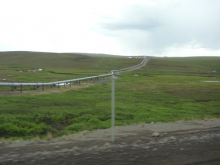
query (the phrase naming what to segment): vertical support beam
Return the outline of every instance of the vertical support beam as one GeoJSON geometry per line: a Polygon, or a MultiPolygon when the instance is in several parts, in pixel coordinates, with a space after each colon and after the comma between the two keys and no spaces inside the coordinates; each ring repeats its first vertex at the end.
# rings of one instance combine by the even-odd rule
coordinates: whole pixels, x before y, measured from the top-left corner
{"type": "Polygon", "coordinates": [[[54,85],[51,85],[51,89],[53,86],[54,85]]]}
{"type": "Polygon", "coordinates": [[[58,90],[59,88],[59,82],[58,84],[58,90]]]}
{"type": "Polygon", "coordinates": [[[44,84],[42,84],[42,91],[44,91],[44,84]]]}
{"type": "Polygon", "coordinates": [[[13,91],[13,87],[11,85],[11,91],[13,91]]]}
{"type": "Polygon", "coordinates": [[[71,87],[71,82],[69,82],[69,86],[71,87]]]}
{"type": "Polygon", "coordinates": [[[79,81],[79,86],[80,84],[80,79],[79,81]]]}
{"type": "Polygon", "coordinates": [[[20,84],[20,91],[22,94],[22,84],[20,84]]]}
{"type": "Polygon", "coordinates": [[[36,89],[35,85],[34,87],[34,91],[36,89]]]}
{"type": "Polygon", "coordinates": [[[112,127],[112,142],[116,141],[115,140],[115,78],[113,74],[112,77],[112,109],[111,113],[112,127]]]}

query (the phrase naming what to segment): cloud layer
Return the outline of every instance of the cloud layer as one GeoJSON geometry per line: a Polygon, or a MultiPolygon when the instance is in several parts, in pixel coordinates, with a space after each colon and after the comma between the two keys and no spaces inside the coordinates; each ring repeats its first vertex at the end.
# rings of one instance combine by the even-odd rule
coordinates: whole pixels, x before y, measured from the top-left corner
{"type": "Polygon", "coordinates": [[[116,35],[119,39],[121,44],[125,45],[130,48],[129,51],[133,51],[134,53],[138,53],[161,54],[169,49],[182,48],[189,46],[193,49],[202,48],[208,49],[211,51],[217,51],[220,47],[220,12],[219,14],[220,1],[189,1],[185,1],[167,1],[164,3],[161,1],[154,1],[156,4],[150,5],[137,4],[133,6],[128,6],[124,8],[120,17],[112,19],[106,19],[105,22],[101,22],[100,26],[105,29],[106,34],[110,33],[116,35]]]}
{"type": "Polygon", "coordinates": [[[55,0],[52,2],[48,0],[34,0],[30,1],[24,0],[17,1],[11,0],[0,0],[0,51],[20,50],[39,51],[62,52],[81,52],[102,53],[132,55],[178,56],[216,55],[220,56],[220,1],[216,0],[208,1],[210,0],[153,0],[149,1],[145,0],[117,0],[105,1],[97,0],[91,1],[87,0],[75,1],[67,0],[63,1],[59,0],[55,0]]]}

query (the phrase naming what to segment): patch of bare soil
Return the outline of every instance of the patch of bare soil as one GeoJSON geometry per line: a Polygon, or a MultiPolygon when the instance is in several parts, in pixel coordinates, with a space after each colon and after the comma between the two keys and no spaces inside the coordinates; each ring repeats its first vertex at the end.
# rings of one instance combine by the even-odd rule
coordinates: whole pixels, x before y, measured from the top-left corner
{"type": "Polygon", "coordinates": [[[207,120],[181,121],[173,123],[161,123],[161,122],[149,124],[144,123],[140,124],[134,124],[126,126],[115,127],[116,138],[116,142],[111,142],[111,129],[105,129],[93,131],[87,131],[67,136],[63,136],[62,138],[48,141],[27,141],[23,142],[17,141],[10,143],[12,144],[0,142],[0,164],[50,164],[80,164],[78,165],[85,164],[92,165],[96,164],[115,165],[131,165],[135,164],[142,165],[159,165],[157,164],[166,165],[220,165],[220,119],[214,119],[212,120],[207,120]]]}
{"type": "Polygon", "coordinates": [[[22,93],[19,91],[4,92],[0,92],[0,96],[10,96],[27,95],[40,95],[47,94],[62,93],[66,91],[75,90],[76,90],[88,87],[95,84],[91,83],[81,83],[80,85],[76,84],[78,85],[64,86],[60,86],[59,88],[57,87],[49,88],[45,88],[42,92],[42,89],[41,88],[36,90],[26,91],[22,91],[22,93]]]}
{"type": "Polygon", "coordinates": [[[45,87],[45,88],[43,91],[41,88],[34,90],[22,91],[22,93],[19,91],[12,91],[0,92],[0,96],[12,96],[29,95],[40,95],[47,94],[62,93],[66,91],[82,89],[82,88],[86,88],[92,85],[103,83],[105,83],[111,81],[111,79],[101,79],[101,80],[93,82],[87,83],[81,83],[80,85],[76,84],[78,85],[73,85],[73,83],[70,87],[69,85],[63,86],[60,85],[58,89],[58,87],[49,88],[51,87],[45,87]]]}
{"type": "Polygon", "coordinates": [[[64,91],[76,90],[88,87],[94,84],[90,83],[84,83],[80,85],[62,86],[58,87],[60,88],[56,87],[51,88],[53,89],[48,89],[43,91],[39,90],[35,92],[26,91],[27,94],[34,95],[48,94],[61,93],[66,92],[64,91]]]}

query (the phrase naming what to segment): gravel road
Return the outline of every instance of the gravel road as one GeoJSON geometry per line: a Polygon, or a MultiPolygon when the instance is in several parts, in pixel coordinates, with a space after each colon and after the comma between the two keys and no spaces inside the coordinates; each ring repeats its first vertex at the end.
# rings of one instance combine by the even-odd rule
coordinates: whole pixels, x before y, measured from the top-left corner
{"type": "Polygon", "coordinates": [[[64,136],[60,139],[48,141],[15,141],[10,144],[0,142],[0,164],[10,165],[11,164],[32,164],[51,165],[55,164],[70,165],[68,164],[81,165],[85,164],[88,165],[100,164],[111,165],[131,165],[135,164],[140,165],[159,165],[207,165],[220,165],[220,119],[215,119],[211,120],[180,121],[173,123],[154,123],[146,124],[146,123],[115,127],[116,135],[116,141],[111,143],[111,129],[105,129],[93,131],[86,131],[68,136],[64,136]]]}

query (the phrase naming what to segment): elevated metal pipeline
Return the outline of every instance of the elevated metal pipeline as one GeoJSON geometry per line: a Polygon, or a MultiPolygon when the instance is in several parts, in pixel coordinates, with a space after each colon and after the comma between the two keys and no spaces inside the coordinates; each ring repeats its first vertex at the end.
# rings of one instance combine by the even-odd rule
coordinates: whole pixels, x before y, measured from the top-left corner
{"type": "Polygon", "coordinates": [[[0,83],[0,86],[9,86],[13,87],[26,86],[55,86],[61,84],[67,84],[73,82],[78,82],[93,79],[100,78],[109,77],[116,74],[115,73],[115,72],[119,72],[135,68],[136,67],[143,65],[143,64],[147,59],[147,57],[145,57],[143,61],[141,63],[134,66],[118,70],[112,70],[110,74],[106,74],[94,76],[81,78],[76,79],[72,79],[68,80],[60,81],[45,83],[0,83]]]}

